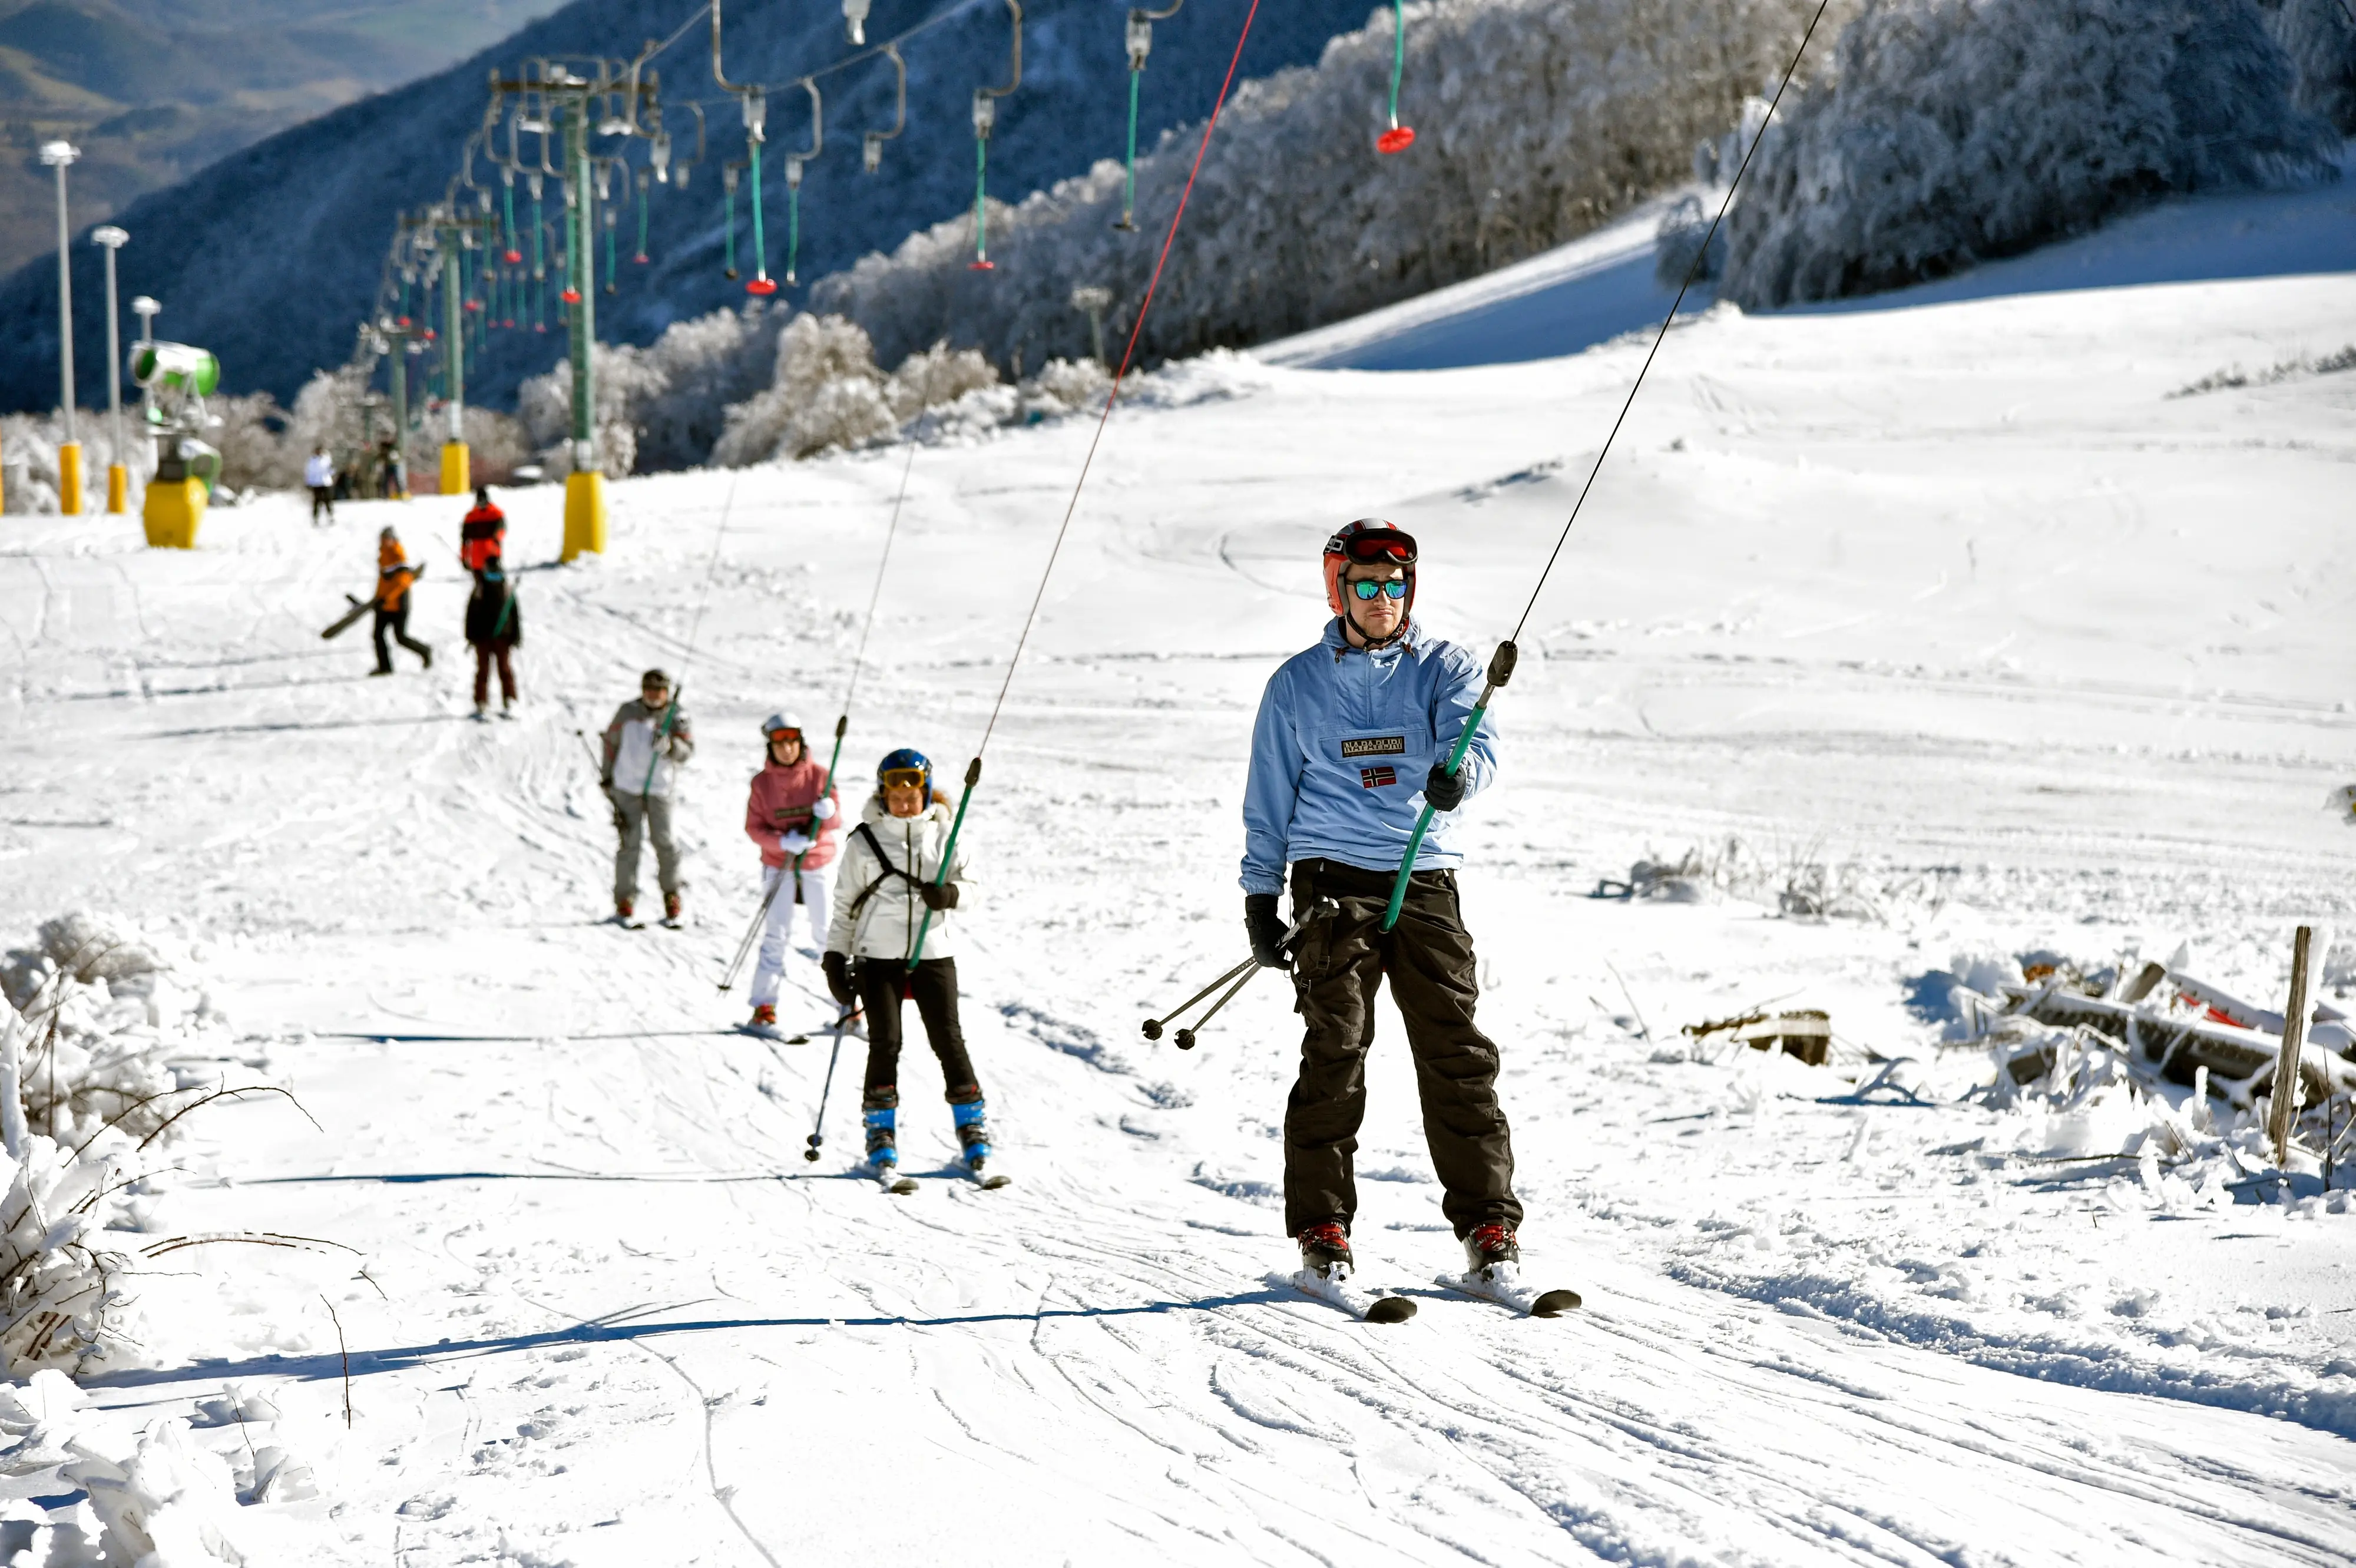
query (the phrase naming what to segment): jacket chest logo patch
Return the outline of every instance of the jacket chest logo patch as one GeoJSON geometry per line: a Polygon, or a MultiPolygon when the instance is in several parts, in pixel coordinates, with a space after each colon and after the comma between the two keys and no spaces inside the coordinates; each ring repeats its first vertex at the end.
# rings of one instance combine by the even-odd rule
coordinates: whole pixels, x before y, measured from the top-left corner
{"type": "Polygon", "coordinates": [[[1376,789],[1395,785],[1397,781],[1395,770],[1388,765],[1361,768],[1362,788],[1376,789]]]}
{"type": "Polygon", "coordinates": [[[1344,738],[1340,744],[1340,757],[1345,761],[1362,757],[1387,756],[1404,756],[1407,751],[1407,741],[1404,736],[1344,738]]]}

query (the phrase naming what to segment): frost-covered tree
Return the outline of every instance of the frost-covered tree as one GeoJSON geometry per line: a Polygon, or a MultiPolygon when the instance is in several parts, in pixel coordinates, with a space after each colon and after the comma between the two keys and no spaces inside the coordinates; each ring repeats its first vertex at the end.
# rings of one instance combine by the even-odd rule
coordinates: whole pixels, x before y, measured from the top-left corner
{"type": "Polygon", "coordinates": [[[2295,76],[2292,102],[2299,109],[2326,119],[2343,134],[2356,134],[2356,16],[2351,16],[2349,0],[2265,0],[2272,12],[2270,26],[2288,58],[2295,76]]]}
{"type": "Polygon", "coordinates": [[[867,333],[839,316],[796,316],[778,338],[772,386],[726,411],[726,427],[712,454],[714,463],[737,467],[776,458],[799,458],[830,449],[859,446],[890,435],[898,425],[867,333]]]}
{"type": "Polygon", "coordinates": [[[2083,231],[2165,193],[2329,178],[2338,143],[2324,124],[2291,105],[2291,66],[2254,0],[1872,0],[1840,37],[1832,71],[1791,95],[1765,137],[1724,231],[1728,246],[1721,295],[1753,309],[1869,293],[1937,276],[2083,231]]]}
{"type": "MultiPolygon", "coordinates": [[[[1493,269],[1572,238],[1686,176],[1692,146],[1732,121],[1745,94],[1783,63],[1813,6],[1807,0],[1429,0],[1408,6],[1404,114],[1419,133],[1412,149],[1393,157],[1376,154],[1395,41],[1390,10],[1377,10],[1366,28],[1332,39],[1316,67],[1290,70],[1238,87],[1212,141],[1140,349],[1149,360],[1262,340],[1340,318],[1493,269]]],[[[811,308],[844,314],[868,330],[885,363],[940,338],[975,347],[1009,370],[1090,354],[1088,321],[1069,304],[1075,287],[1108,288],[1108,349],[1126,337],[1195,154],[1200,125],[1170,133],[1138,166],[1138,233],[1118,233],[1123,172],[1111,161],[988,216],[994,272],[974,272],[971,215],[937,225],[813,286],[811,308]]]]}

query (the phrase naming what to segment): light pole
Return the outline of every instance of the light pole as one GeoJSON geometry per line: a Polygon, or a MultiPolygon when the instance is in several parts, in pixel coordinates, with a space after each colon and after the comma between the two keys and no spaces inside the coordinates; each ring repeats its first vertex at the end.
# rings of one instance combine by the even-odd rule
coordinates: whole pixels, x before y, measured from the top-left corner
{"type": "Polygon", "coordinates": [[[79,515],[82,510],[81,451],[77,437],[66,167],[79,157],[79,150],[64,140],[46,142],[39,149],[40,162],[56,169],[59,251],[63,440],[59,449],[60,509],[65,515],[79,515]]]}
{"type": "Polygon", "coordinates": [[[127,476],[120,386],[122,361],[119,341],[116,265],[116,252],[130,238],[124,229],[106,224],[93,231],[91,240],[105,249],[106,317],[110,403],[110,459],[107,487],[109,514],[123,515],[127,510],[127,476]]]}

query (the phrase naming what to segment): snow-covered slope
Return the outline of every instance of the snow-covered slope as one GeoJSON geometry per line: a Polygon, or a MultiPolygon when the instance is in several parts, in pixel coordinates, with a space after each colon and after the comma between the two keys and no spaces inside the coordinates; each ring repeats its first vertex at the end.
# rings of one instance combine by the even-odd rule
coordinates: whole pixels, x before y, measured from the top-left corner
{"type": "MultiPolygon", "coordinates": [[[[1393,1020],[1377,1041],[1358,1237],[1370,1274],[1427,1296],[1414,1324],[1376,1331],[1280,1289],[1279,1123],[1297,1023],[1264,979],[1186,1055],[1136,1026],[1238,955],[1237,806],[1251,706],[1272,663],[1318,633],[1316,543],[1337,520],[1380,512],[1423,535],[1428,618],[1484,649],[1509,626],[1643,350],[1390,376],[1214,359],[1174,369],[1110,426],[967,825],[978,869],[960,969],[967,1026],[1015,1187],[985,1195],[937,1174],[954,1145],[925,1052],[905,1062],[905,1148],[925,1190],[895,1200],[847,1176],[857,1062],[841,1069],[822,1163],[800,1160],[828,1052],[721,1033],[742,1011],[714,983],[755,900],[755,857],[738,827],[761,714],[787,703],[822,728],[839,706],[903,454],[619,484],[609,555],[561,569],[557,495],[511,497],[526,622],[524,717],[480,730],[465,718],[454,508],[358,504],[317,532],[284,499],[212,516],[197,553],[147,553],[116,522],[10,520],[4,929],[84,903],[206,940],[213,996],[325,1131],[268,1099],[209,1108],[151,1226],[279,1231],[344,1242],[362,1260],[220,1247],[144,1287],[154,1365],[98,1379],[104,1403],[173,1412],[231,1381],[268,1386],[324,1494],[272,1521],[348,1563],[2337,1563],[2356,1555],[2356,1248],[2329,1208],[2162,1202],[2110,1165],[2041,1165],[2053,1128],[1956,1098],[1986,1058],[1941,1053],[1907,1001],[1957,952],[2164,953],[2188,939],[2219,983],[2278,995],[2288,920],[2351,910],[2356,838],[2319,808],[2350,773],[2356,593],[2345,514],[2356,378],[2341,372],[2171,399],[2212,371],[2320,359],[2347,342],[2356,277],[2249,278],[1762,319],[1713,311],[1674,335],[1536,615],[1505,701],[1505,782],[1474,806],[1465,893],[1517,1141],[1533,1273],[1586,1293],[1573,1317],[1522,1322],[1428,1284],[1452,1260],[1393,1020]],[[683,802],[693,928],[631,933],[604,926],[610,838],[581,740],[652,662],[680,675],[701,739],[683,802]],[[1848,865],[1885,919],[1799,921],[1751,903],[1633,904],[1588,897],[1637,857],[1738,838],[1771,864],[1848,865]],[[429,561],[414,628],[444,650],[431,674],[369,681],[363,647],[316,638],[391,521],[429,561]],[[1844,1051],[1918,1058],[1916,1093],[1860,1092],[1858,1069],[1700,1057],[1676,1027],[1778,1000],[1828,1009],[1844,1051]]],[[[1079,420],[918,453],[843,773],[908,743],[956,773],[976,743],[1089,433],[1079,420]]]]}

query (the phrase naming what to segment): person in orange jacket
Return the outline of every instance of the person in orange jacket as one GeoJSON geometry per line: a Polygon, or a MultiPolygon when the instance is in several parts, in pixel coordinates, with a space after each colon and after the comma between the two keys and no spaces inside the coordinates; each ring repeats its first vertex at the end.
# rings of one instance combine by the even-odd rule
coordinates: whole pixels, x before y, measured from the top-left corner
{"type": "Polygon", "coordinates": [[[378,663],[371,675],[383,676],[394,673],[387,641],[388,634],[402,647],[419,656],[424,667],[430,670],[433,659],[431,647],[408,636],[409,590],[423,568],[410,565],[393,528],[388,526],[380,532],[380,575],[373,619],[373,639],[378,663]]]}
{"type": "Polygon", "coordinates": [[[476,506],[463,518],[460,553],[464,567],[470,573],[480,573],[487,564],[503,558],[506,519],[503,511],[491,501],[487,487],[477,487],[475,492],[476,506]]]}

